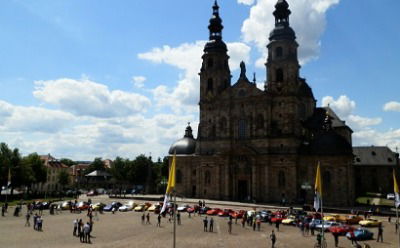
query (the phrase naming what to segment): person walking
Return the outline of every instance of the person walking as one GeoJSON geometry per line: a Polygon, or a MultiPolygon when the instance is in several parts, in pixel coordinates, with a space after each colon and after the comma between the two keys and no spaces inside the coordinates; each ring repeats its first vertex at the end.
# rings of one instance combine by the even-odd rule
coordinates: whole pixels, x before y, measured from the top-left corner
{"type": "Polygon", "coordinates": [[[37,222],[38,216],[35,212],[35,215],[33,217],[33,226],[34,230],[37,230],[37,222]]]}
{"type": "Polygon", "coordinates": [[[159,214],[157,218],[158,223],[157,221],[157,227],[161,227],[161,215],[159,214]]]}
{"type": "Polygon", "coordinates": [[[29,226],[28,227],[30,226],[30,216],[31,216],[29,212],[30,211],[27,211],[26,218],[25,226],[29,226]]]}
{"type": "Polygon", "coordinates": [[[232,232],[232,220],[229,219],[228,222],[228,233],[231,234],[232,232]]]}
{"type": "Polygon", "coordinates": [[[272,232],[270,236],[271,243],[271,247],[274,248],[275,246],[276,240],[276,236],[274,232],[274,230],[272,230],[272,232]]]}
{"type": "Polygon", "coordinates": [[[378,231],[377,242],[379,242],[379,240],[381,240],[380,242],[384,243],[383,242],[383,228],[381,223],[378,227],[378,231]]]}
{"type": "Polygon", "coordinates": [[[75,219],[73,222],[73,236],[77,236],[78,223],[79,223],[78,219],[75,219]]]}
{"type": "Polygon", "coordinates": [[[213,232],[213,228],[214,220],[212,216],[210,219],[209,231],[212,232],[213,232]]]}
{"type": "Polygon", "coordinates": [[[203,220],[203,231],[206,232],[207,232],[208,222],[207,215],[203,220]]]}
{"type": "Polygon", "coordinates": [[[177,221],[178,225],[181,225],[181,216],[179,212],[178,212],[176,216],[177,217],[177,221]]]}
{"type": "Polygon", "coordinates": [[[37,231],[42,231],[43,225],[43,220],[42,216],[39,216],[37,219],[37,231]]]}
{"type": "Polygon", "coordinates": [[[1,208],[2,216],[3,218],[5,215],[5,205],[3,204],[1,208]]]}
{"type": "Polygon", "coordinates": [[[338,247],[339,243],[339,234],[335,232],[333,233],[332,234],[334,238],[335,247],[338,247]]]}
{"type": "Polygon", "coordinates": [[[83,223],[82,219],[81,218],[78,223],[78,233],[80,240],[80,242],[83,242],[84,240],[83,223]]]}
{"type": "Polygon", "coordinates": [[[256,229],[256,221],[253,221],[253,226],[252,224],[253,230],[254,232],[256,229]]]}
{"type": "Polygon", "coordinates": [[[143,215],[141,217],[142,224],[145,224],[145,213],[143,213],[143,215]]]}
{"type": "Polygon", "coordinates": [[[241,221],[242,225],[242,229],[243,228],[245,227],[245,223],[246,223],[245,217],[243,217],[241,221]]]}
{"type": "Polygon", "coordinates": [[[151,214],[147,213],[146,218],[146,224],[151,224],[150,221],[150,215],[151,214]]]}
{"type": "Polygon", "coordinates": [[[261,224],[261,220],[262,219],[258,218],[256,220],[257,227],[257,231],[260,231],[261,224]]]}
{"type": "Polygon", "coordinates": [[[279,227],[280,223],[278,220],[275,222],[275,224],[277,231],[279,231],[279,227]]]}

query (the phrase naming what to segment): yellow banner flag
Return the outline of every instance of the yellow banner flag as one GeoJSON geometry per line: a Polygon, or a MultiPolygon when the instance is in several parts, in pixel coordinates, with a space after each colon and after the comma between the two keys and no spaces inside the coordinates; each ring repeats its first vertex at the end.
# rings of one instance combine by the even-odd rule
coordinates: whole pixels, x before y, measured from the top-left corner
{"type": "Polygon", "coordinates": [[[166,194],[170,194],[171,192],[175,187],[175,180],[176,162],[176,152],[174,152],[173,158],[171,164],[169,172],[168,184],[167,187],[166,194]]]}
{"type": "Polygon", "coordinates": [[[393,169],[393,183],[394,187],[395,201],[395,206],[397,209],[400,205],[400,194],[398,185],[395,172],[395,169],[393,169]]]}
{"type": "Polygon", "coordinates": [[[320,169],[320,162],[318,162],[317,172],[316,174],[315,185],[315,189],[316,193],[319,193],[319,196],[323,197],[322,196],[322,183],[320,169]]]}

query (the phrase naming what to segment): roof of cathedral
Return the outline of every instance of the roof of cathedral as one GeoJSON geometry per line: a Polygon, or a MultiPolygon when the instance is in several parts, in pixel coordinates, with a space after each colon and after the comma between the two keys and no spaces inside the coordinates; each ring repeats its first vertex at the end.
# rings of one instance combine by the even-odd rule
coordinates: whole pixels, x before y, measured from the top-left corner
{"type": "Polygon", "coordinates": [[[327,132],[322,132],[315,135],[310,144],[302,147],[302,153],[313,155],[352,155],[352,147],[350,143],[343,137],[331,130],[327,132]]]}
{"type": "Polygon", "coordinates": [[[223,29],[222,20],[219,15],[219,7],[217,1],[215,1],[215,2],[212,8],[213,8],[213,12],[212,16],[209,21],[210,24],[209,24],[208,28],[210,33],[209,37],[209,41],[206,44],[204,50],[205,51],[220,50],[227,51],[227,47],[223,40],[222,39],[222,31],[223,29]]]}
{"type": "Polygon", "coordinates": [[[196,145],[196,141],[193,136],[192,132],[192,128],[190,126],[190,122],[185,130],[185,134],[183,138],[178,140],[174,143],[171,146],[169,150],[169,154],[173,154],[175,153],[178,155],[186,155],[193,154],[195,153],[196,145]]]}
{"type": "Polygon", "coordinates": [[[380,147],[381,146],[365,146],[363,147],[353,147],[353,152],[355,157],[354,162],[355,165],[359,165],[380,166],[395,166],[397,162],[398,157],[398,153],[391,151],[388,147],[384,146],[380,147]]]}

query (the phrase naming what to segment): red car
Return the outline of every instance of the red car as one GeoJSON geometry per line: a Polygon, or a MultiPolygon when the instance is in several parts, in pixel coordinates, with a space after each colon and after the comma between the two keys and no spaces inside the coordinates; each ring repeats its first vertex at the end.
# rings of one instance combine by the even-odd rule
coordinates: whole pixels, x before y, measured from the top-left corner
{"type": "Polygon", "coordinates": [[[214,208],[209,210],[205,213],[208,215],[218,215],[221,211],[222,213],[222,209],[216,208],[214,208]]]}
{"type": "Polygon", "coordinates": [[[281,223],[283,219],[287,218],[286,217],[283,213],[278,211],[278,212],[273,213],[271,220],[272,223],[276,223],[277,222],[281,223]]]}
{"type": "Polygon", "coordinates": [[[227,217],[231,215],[234,211],[231,209],[224,209],[224,210],[219,212],[218,215],[218,216],[223,217],[227,217]]]}
{"type": "Polygon", "coordinates": [[[198,211],[199,207],[200,206],[196,205],[192,207],[191,207],[186,210],[188,213],[193,213],[198,211]]]}
{"type": "Polygon", "coordinates": [[[77,209],[82,210],[87,210],[90,206],[91,205],[87,202],[79,202],[76,207],[77,209]]]}
{"type": "Polygon", "coordinates": [[[332,233],[336,233],[343,236],[347,234],[345,233],[351,232],[355,230],[356,229],[351,226],[347,225],[341,225],[337,226],[333,226],[329,228],[329,231],[332,233]]]}
{"type": "Polygon", "coordinates": [[[233,216],[231,217],[235,219],[238,218],[238,219],[243,217],[246,212],[245,210],[240,210],[238,211],[234,211],[229,215],[233,216]]]}

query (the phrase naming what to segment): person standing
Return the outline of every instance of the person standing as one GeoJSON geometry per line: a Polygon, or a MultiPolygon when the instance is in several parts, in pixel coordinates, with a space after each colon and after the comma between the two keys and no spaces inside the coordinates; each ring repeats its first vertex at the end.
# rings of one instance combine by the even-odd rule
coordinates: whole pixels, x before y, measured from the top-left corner
{"type": "Polygon", "coordinates": [[[260,231],[261,224],[261,220],[262,219],[258,218],[256,220],[257,227],[257,231],[260,231]]]}
{"type": "Polygon", "coordinates": [[[2,215],[3,218],[5,215],[5,205],[3,204],[1,209],[2,215]]]}
{"type": "Polygon", "coordinates": [[[83,227],[84,238],[84,242],[89,243],[91,243],[90,236],[90,226],[88,221],[83,227]]]}
{"type": "Polygon", "coordinates": [[[73,236],[77,236],[78,223],[79,223],[78,219],[75,219],[73,222],[73,236]]]}
{"type": "Polygon", "coordinates": [[[378,232],[377,241],[378,243],[380,239],[383,244],[383,230],[382,225],[381,223],[378,227],[378,232]]]}
{"type": "Polygon", "coordinates": [[[244,216],[243,216],[241,221],[242,225],[242,228],[246,227],[245,226],[246,221],[244,216]]]}
{"type": "Polygon", "coordinates": [[[42,216],[39,216],[37,220],[37,229],[38,231],[42,231],[43,224],[43,220],[42,216]]]}
{"type": "Polygon", "coordinates": [[[78,233],[80,240],[81,243],[82,241],[83,243],[84,239],[83,224],[82,219],[80,219],[78,223],[78,233]]]}
{"type": "Polygon", "coordinates": [[[26,221],[25,226],[28,226],[29,228],[30,224],[30,214],[28,210],[26,216],[26,221]]]}
{"type": "Polygon", "coordinates": [[[274,230],[272,230],[272,232],[270,236],[271,243],[271,247],[274,248],[275,246],[276,240],[276,236],[274,232],[274,230]]]}
{"type": "Polygon", "coordinates": [[[279,231],[279,227],[280,223],[277,219],[275,223],[275,224],[277,231],[279,231]]]}
{"type": "Polygon", "coordinates": [[[157,223],[157,227],[161,227],[161,215],[159,214],[157,218],[158,222],[157,223]]]}
{"type": "Polygon", "coordinates": [[[207,232],[208,221],[207,216],[203,219],[203,231],[206,232],[207,232]]]}
{"type": "Polygon", "coordinates": [[[231,234],[232,232],[232,220],[229,219],[228,222],[228,233],[231,234]]]}
{"type": "Polygon", "coordinates": [[[213,232],[213,228],[214,220],[212,216],[210,219],[209,231],[212,232],[213,232]]]}
{"type": "Polygon", "coordinates": [[[143,213],[143,215],[141,217],[142,224],[145,224],[145,213],[143,213]]]}
{"type": "Polygon", "coordinates": [[[177,221],[178,225],[181,225],[181,216],[179,212],[177,212],[176,218],[177,216],[177,221]]]}
{"type": "Polygon", "coordinates": [[[37,230],[37,222],[38,216],[35,212],[35,214],[33,218],[33,226],[34,230],[37,230]]]}

